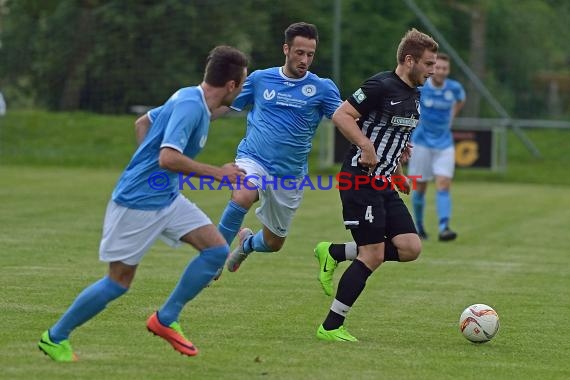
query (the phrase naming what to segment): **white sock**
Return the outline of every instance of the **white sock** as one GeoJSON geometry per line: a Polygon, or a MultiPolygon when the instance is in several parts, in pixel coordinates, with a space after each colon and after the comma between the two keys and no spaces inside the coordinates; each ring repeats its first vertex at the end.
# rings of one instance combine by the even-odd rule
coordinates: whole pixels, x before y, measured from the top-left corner
{"type": "Polygon", "coordinates": [[[351,308],[351,307],[344,304],[336,299],[335,298],[331,306],[330,310],[337,314],[342,315],[340,316],[346,317],[351,308]]]}
{"type": "Polygon", "coordinates": [[[345,254],[346,260],[348,260],[352,261],[356,259],[357,255],[358,252],[356,243],[353,241],[349,242],[345,242],[345,254]]]}

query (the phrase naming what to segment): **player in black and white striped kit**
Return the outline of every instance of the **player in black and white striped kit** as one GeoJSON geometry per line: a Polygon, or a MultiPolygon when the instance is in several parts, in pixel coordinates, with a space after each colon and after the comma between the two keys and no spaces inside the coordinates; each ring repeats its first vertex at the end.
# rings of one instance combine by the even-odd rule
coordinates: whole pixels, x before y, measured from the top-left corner
{"type": "Polygon", "coordinates": [[[410,183],[404,179],[400,163],[402,156],[408,154],[408,142],[420,116],[418,88],[434,73],[438,44],[430,37],[414,29],[407,32],[400,42],[397,53],[397,66],[395,71],[378,73],[365,81],[336,111],[332,120],[347,139],[353,144],[346,157],[338,177],[345,227],[350,230],[355,243],[335,244],[324,242],[318,244],[315,252],[320,264],[319,278],[326,294],[332,294],[332,274],[339,261],[353,260],[340,279],[338,289],[328,315],[317,331],[317,338],[333,341],[357,341],[343,326],[346,315],[364,288],[367,278],[385,261],[414,261],[421,253],[421,242],[417,234],[412,218],[395,187],[407,194],[410,190],[410,183]]]}

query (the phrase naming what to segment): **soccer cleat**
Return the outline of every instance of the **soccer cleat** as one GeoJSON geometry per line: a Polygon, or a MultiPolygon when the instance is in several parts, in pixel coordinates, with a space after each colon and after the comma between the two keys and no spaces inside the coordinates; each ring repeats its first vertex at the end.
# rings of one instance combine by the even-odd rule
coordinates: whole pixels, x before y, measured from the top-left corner
{"type": "Polygon", "coordinates": [[[323,326],[324,325],[320,325],[317,331],[316,337],[320,339],[327,341],[348,341],[355,342],[359,340],[350,334],[342,325],[338,329],[330,330],[325,330],[323,326]]]}
{"type": "Polygon", "coordinates": [[[418,228],[417,231],[417,233],[421,240],[428,240],[428,235],[423,228],[418,228]]]}
{"type": "Polygon", "coordinates": [[[238,233],[239,243],[237,247],[231,252],[227,261],[227,267],[230,272],[234,272],[238,270],[241,264],[250,254],[244,253],[243,244],[246,239],[253,234],[252,230],[248,228],[242,228],[238,233]]]}
{"type": "Polygon", "coordinates": [[[337,261],[331,256],[329,252],[329,248],[332,243],[330,242],[321,242],[317,244],[314,250],[314,254],[319,262],[320,269],[318,279],[326,295],[331,296],[333,293],[333,277],[334,271],[338,265],[337,261]]]}
{"type": "Polygon", "coordinates": [[[439,241],[451,241],[456,239],[458,234],[447,227],[444,230],[439,233],[439,241]]]}
{"type": "Polygon", "coordinates": [[[49,335],[49,331],[46,330],[42,335],[40,340],[38,344],[39,349],[43,352],[53,360],[59,362],[72,362],[78,360],[77,356],[73,353],[69,340],[64,340],[58,343],[54,343],[51,339],[49,335]]]}
{"type": "Polygon", "coordinates": [[[184,355],[190,356],[194,356],[198,354],[198,350],[185,336],[178,322],[171,323],[170,326],[164,326],[159,320],[156,311],[147,319],[147,329],[152,333],[166,340],[175,350],[184,355]]]}

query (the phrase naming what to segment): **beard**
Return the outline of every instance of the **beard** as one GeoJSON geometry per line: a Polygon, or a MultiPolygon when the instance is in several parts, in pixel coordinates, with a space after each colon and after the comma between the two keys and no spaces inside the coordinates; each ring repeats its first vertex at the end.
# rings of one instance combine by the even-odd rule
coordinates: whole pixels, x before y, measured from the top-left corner
{"type": "Polygon", "coordinates": [[[288,63],[287,66],[288,71],[296,78],[300,78],[304,76],[307,70],[307,68],[305,68],[303,72],[300,72],[300,69],[296,66],[290,63],[288,63]]]}
{"type": "Polygon", "coordinates": [[[425,83],[426,79],[422,73],[414,67],[413,67],[409,75],[410,82],[416,87],[421,86],[425,83]]]}

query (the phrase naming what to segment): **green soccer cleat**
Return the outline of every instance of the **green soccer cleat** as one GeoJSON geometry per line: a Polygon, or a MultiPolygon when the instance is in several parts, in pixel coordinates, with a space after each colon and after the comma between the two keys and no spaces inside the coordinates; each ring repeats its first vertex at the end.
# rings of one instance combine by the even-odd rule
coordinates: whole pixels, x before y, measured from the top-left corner
{"type": "Polygon", "coordinates": [[[47,330],[42,334],[42,335],[40,340],[38,344],[39,349],[45,354],[55,361],[60,362],[72,362],[78,360],[77,356],[73,353],[69,340],[64,340],[58,343],[54,343],[51,339],[47,330]]]}
{"type": "Polygon", "coordinates": [[[334,271],[338,265],[337,261],[331,256],[329,252],[329,247],[333,244],[330,242],[319,242],[314,250],[315,256],[319,262],[320,269],[318,279],[324,291],[327,296],[332,296],[333,292],[333,277],[334,271]]]}
{"type": "Polygon", "coordinates": [[[355,342],[359,340],[350,334],[342,325],[338,329],[332,330],[325,330],[323,326],[324,325],[320,325],[318,329],[316,334],[317,338],[322,340],[329,341],[348,341],[355,342]]]}

